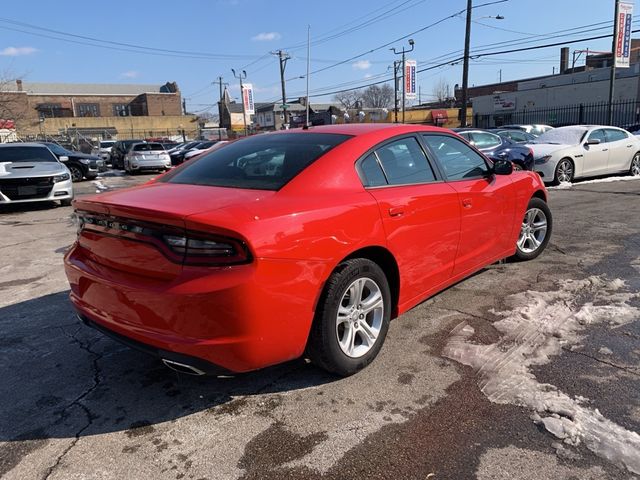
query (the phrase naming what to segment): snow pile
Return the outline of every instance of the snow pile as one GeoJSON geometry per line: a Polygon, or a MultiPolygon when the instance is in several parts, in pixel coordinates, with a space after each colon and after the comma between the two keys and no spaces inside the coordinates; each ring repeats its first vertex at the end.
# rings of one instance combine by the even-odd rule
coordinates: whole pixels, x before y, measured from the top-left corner
{"type": "Polygon", "coordinates": [[[640,180],[640,176],[613,176],[615,177],[610,177],[595,179],[591,180],[581,181],[575,184],[568,182],[563,182],[556,186],[547,187],[547,190],[558,190],[569,189],[575,186],[579,186],[591,184],[604,183],[609,183],[625,181],[635,181],[640,180]]]}
{"type": "Polygon", "coordinates": [[[508,300],[509,311],[493,313],[504,318],[492,325],[503,335],[498,342],[490,345],[471,343],[474,329],[466,323],[459,324],[453,331],[443,353],[447,357],[474,368],[479,376],[482,392],[494,403],[511,404],[534,409],[533,419],[570,446],[583,444],[595,453],[640,475],[640,435],[625,429],[603,417],[598,410],[586,407],[587,399],[581,397],[571,398],[552,385],[539,383],[530,370],[531,366],[547,364],[551,357],[578,343],[586,326],[601,323],[618,326],[640,318],[640,310],[629,303],[632,299],[640,298],[640,294],[624,292],[625,284],[620,279],[609,281],[597,275],[583,280],[567,280],[558,284],[557,290],[546,292],[530,291],[510,296],[508,300]]]}
{"type": "Polygon", "coordinates": [[[96,187],[96,193],[100,193],[106,191],[110,189],[110,187],[106,185],[101,181],[103,180],[96,180],[91,183],[96,187]]]}

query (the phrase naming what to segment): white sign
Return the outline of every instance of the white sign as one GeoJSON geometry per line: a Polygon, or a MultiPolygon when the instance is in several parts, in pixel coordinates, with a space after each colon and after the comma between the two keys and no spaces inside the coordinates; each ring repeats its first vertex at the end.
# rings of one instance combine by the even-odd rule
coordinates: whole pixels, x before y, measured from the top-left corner
{"type": "Polygon", "coordinates": [[[416,82],[416,78],[417,62],[414,60],[406,60],[405,63],[404,82],[405,80],[405,99],[413,99],[417,98],[416,82]]]}
{"type": "Polygon", "coordinates": [[[632,26],[633,8],[633,3],[619,2],[618,19],[618,27],[616,32],[615,45],[615,66],[618,68],[628,68],[630,61],[630,43],[632,26]]]}
{"type": "Polygon", "coordinates": [[[512,111],[516,109],[516,100],[515,95],[497,95],[493,97],[494,103],[494,112],[507,111],[512,111]]]}
{"type": "Polygon", "coordinates": [[[255,113],[254,101],[252,84],[243,84],[243,90],[242,94],[244,106],[245,114],[252,115],[255,113]]]}

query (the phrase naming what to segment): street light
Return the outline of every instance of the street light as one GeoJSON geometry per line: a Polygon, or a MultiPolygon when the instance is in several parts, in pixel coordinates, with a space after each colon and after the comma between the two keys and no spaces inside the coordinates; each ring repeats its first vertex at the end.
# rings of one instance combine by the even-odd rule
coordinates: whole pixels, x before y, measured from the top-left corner
{"type": "MultiPolygon", "coordinates": [[[[460,116],[461,127],[466,127],[467,123],[467,107],[468,85],[469,62],[470,40],[471,31],[472,11],[473,7],[472,0],[467,0],[466,19],[465,44],[464,46],[463,69],[462,92],[460,116]]],[[[481,17],[482,18],[494,18],[501,21],[504,17],[500,15],[481,17]]]]}
{"type": "MultiPolygon", "coordinates": [[[[395,47],[391,48],[394,54],[402,54],[402,77],[403,81],[402,96],[402,123],[405,123],[405,106],[406,86],[406,82],[405,75],[406,77],[405,66],[405,54],[410,52],[414,50],[414,40],[409,38],[408,42],[411,48],[407,50],[403,47],[399,53],[395,47]]],[[[395,66],[394,71],[395,73],[395,66]]]]}
{"type": "Polygon", "coordinates": [[[243,87],[243,79],[248,78],[245,70],[238,74],[237,75],[235,69],[231,69],[233,74],[235,78],[239,79],[240,85],[240,93],[242,106],[242,110],[244,127],[245,137],[248,136],[248,131],[247,127],[245,107],[243,87]]]}

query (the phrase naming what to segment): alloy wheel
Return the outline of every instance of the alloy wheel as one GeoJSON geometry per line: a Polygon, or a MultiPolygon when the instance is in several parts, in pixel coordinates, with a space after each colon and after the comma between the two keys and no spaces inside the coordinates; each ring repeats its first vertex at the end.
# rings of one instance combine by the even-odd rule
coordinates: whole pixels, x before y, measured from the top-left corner
{"type": "Polygon", "coordinates": [[[566,160],[562,160],[558,165],[557,170],[557,180],[562,183],[563,182],[571,182],[573,178],[573,167],[570,161],[566,160]]]}
{"type": "Polygon", "coordinates": [[[383,324],[384,312],[384,301],[381,289],[375,281],[366,277],[360,277],[351,283],[342,296],[336,319],[336,333],[339,346],[344,354],[352,358],[359,358],[369,352],[376,342],[383,324]]]}
{"type": "Polygon", "coordinates": [[[520,251],[527,254],[535,252],[543,243],[546,237],[547,231],[547,218],[545,214],[541,209],[535,208],[530,208],[525,214],[523,221],[519,238],[517,242],[517,246],[520,251]]]}
{"type": "Polygon", "coordinates": [[[640,176],[640,154],[636,154],[633,158],[631,164],[630,171],[631,175],[636,176],[640,176]]]}
{"type": "Polygon", "coordinates": [[[83,176],[82,172],[78,167],[74,166],[69,166],[71,167],[68,167],[71,174],[72,183],[73,182],[77,182],[82,180],[83,176]]]}

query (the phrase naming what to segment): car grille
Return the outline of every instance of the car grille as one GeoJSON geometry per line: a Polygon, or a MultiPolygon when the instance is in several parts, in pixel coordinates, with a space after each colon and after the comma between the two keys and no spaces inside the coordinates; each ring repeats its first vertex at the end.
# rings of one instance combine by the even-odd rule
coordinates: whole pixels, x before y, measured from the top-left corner
{"type": "Polygon", "coordinates": [[[0,191],[11,200],[20,200],[40,198],[46,198],[50,193],[53,186],[53,177],[25,177],[27,178],[7,179],[0,179],[0,191]]]}

